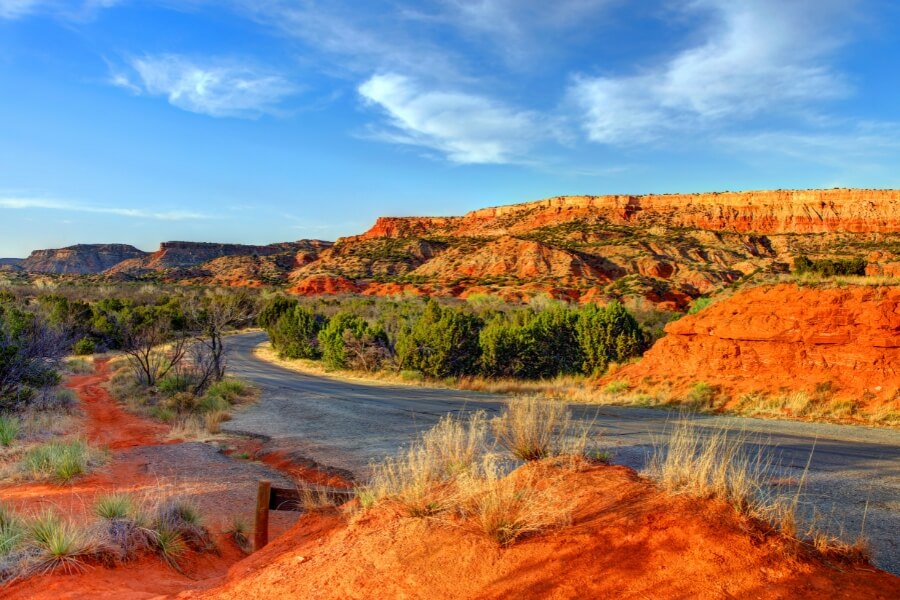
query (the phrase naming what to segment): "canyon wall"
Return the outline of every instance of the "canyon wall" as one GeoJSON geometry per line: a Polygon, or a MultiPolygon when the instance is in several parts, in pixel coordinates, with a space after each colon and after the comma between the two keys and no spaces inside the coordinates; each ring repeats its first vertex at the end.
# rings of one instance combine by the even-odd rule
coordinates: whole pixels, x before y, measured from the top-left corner
{"type": "Polygon", "coordinates": [[[664,382],[685,389],[698,381],[717,386],[732,394],[759,392],[776,394],[783,390],[802,390],[811,394],[823,389],[838,397],[866,403],[896,402],[900,391],[900,289],[893,287],[855,287],[824,289],[783,284],[752,288],[716,303],[694,315],[686,316],[666,326],[667,335],[655,344],[638,363],[629,366],[609,377],[630,380],[636,387],[647,381],[664,382]]]}
{"type": "Polygon", "coordinates": [[[20,264],[26,271],[38,273],[73,274],[94,274],[99,273],[125,260],[141,258],[148,254],[132,246],[124,244],[83,244],[57,249],[36,250],[20,264]]]}
{"type": "Polygon", "coordinates": [[[718,231],[765,234],[843,232],[900,232],[900,190],[831,189],[827,190],[791,190],[655,195],[562,196],[533,202],[488,208],[472,211],[461,217],[423,218],[382,217],[362,238],[420,236],[428,232],[441,234],[478,236],[512,234],[556,222],[564,222],[580,219],[604,219],[613,224],[694,228],[718,231]]]}

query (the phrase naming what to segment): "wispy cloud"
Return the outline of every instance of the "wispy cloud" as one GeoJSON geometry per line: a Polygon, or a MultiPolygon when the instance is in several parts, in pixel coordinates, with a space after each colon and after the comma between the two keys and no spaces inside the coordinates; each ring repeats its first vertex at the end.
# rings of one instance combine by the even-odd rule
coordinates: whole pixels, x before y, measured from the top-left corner
{"type": "Polygon", "coordinates": [[[212,219],[212,216],[192,211],[175,210],[169,211],[151,211],[143,209],[116,207],[105,207],[91,206],[63,200],[43,198],[19,197],[0,197],[0,209],[22,210],[27,209],[39,209],[72,212],[77,212],[114,215],[131,218],[160,220],[167,221],[200,220],[212,219]]]}
{"type": "Polygon", "coordinates": [[[690,19],[706,23],[703,41],[678,53],[663,63],[638,74],[626,76],[577,76],[569,90],[569,98],[581,109],[585,131],[592,141],[612,144],[648,142],[671,132],[687,129],[699,132],[708,125],[749,119],[764,114],[787,114],[812,104],[842,96],[849,91],[847,81],[829,66],[826,58],[841,40],[834,30],[835,17],[845,12],[853,3],[834,0],[797,0],[789,3],[778,0],[689,0],[684,3],[683,14],[690,19]]]}
{"type": "Polygon", "coordinates": [[[381,108],[388,118],[388,128],[375,131],[374,135],[385,141],[422,147],[440,152],[453,162],[465,164],[512,163],[524,162],[528,150],[538,140],[552,135],[552,130],[536,113],[511,107],[486,97],[462,92],[427,89],[410,78],[396,74],[381,74],[372,77],[359,87],[359,92],[366,101],[381,108]]]}
{"type": "Polygon", "coordinates": [[[297,93],[299,89],[284,77],[246,62],[227,60],[200,62],[179,55],[167,54],[158,56],[148,56],[131,60],[131,72],[119,70],[113,72],[110,77],[110,83],[134,93],[166,97],[170,104],[183,110],[215,117],[255,118],[267,114],[280,114],[280,104],[288,97],[297,93]]]}
{"type": "Polygon", "coordinates": [[[0,19],[16,19],[35,14],[48,14],[65,18],[80,19],[91,17],[99,9],[112,7],[121,2],[121,0],[85,0],[81,1],[71,0],[0,0],[0,19]]]}
{"type": "Polygon", "coordinates": [[[896,170],[893,158],[900,149],[900,123],[868,121],[849,125],[834,126],[826,130],[770,130],[738,135],[731,134],[718,136],[715,141],[726,148],[745,154],[773,157],[787,157],[802,162],[826,165],[838,168],[888,168],[896,170]]]}

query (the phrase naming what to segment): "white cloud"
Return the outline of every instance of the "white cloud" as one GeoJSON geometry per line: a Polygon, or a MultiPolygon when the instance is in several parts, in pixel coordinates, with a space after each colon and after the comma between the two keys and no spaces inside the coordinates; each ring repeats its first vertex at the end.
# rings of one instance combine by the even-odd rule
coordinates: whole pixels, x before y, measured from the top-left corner
{"type": "Polygon", "coordinates": [[[832,166],[838,168],[895,168],[892,158],[900,148],[900,123],[886,122],[861,122],[856,124],[835,126],[826,131],[764,131],[747,134],[718,136],[715,141],[726,147],[748,155],[789,157],[798,161],[832,166]]]}
{"type": "Polygon", "coordinates": [[[131,63],[135,77],[122,72],[113,73],[110,80],[112,84],[135,93],[143,93],[154,96],[165,96],[172,105],[187,111],[218,117],[236,117],[253,118],[266,114],[278,114],[281,101],[297,92],[297,87],[283,77],[252,65],[233,61],[221,61],[201,63],[176,55],[161,55],[134,59],[131,63]]]}
{"type": "Polygon", "coordinates": [[[307,0],[232,0],[233,4],[243,13],[256,21],[278,30],[289,37],[300,40],[321,53],[317,60],[318,68],[341,76],[367,74],[377,70],[390,70],[407,73],[426,74],[445,79],[462,77],[458,62],[446,46],[430,38],[427,31],[419,27],[410,27],[406,19],[397,19],[397,12],[382,10],[375,4],[339,2],[318,3],[307,0]]]}
{"type": "Polygon", "coordinates": [[[646,142],[675,130],[701,127],[718,122],[750,119],[764,113],[787,113],[810,104],[848,93],[847,83],[827,65],[825,58],[840,40],[830,28],[834,16],[840,12],[841,3],[836,0],[689,0],[684,5],[685,15],[691,18],[699,16],[708,19],[704,41],[678,53],[666,62],[635,75],[627,76],[575,77],[567,95],[582,111],[586,133],[592,141],[611,144],[646,142]]]}
{"type": "Polygon", "coordinates": [[[0,197],[0,209],[22,210],[27,209],[39,209],[114,215],[132,218],[174,221],[211,219],[211,216],[191,211],[176,210],[170,211],[150,211],[142,209],[111,207],[103,207],[89,206],[61,200],[42,198],[16,197],[0,197]]]}
{"type": "Polygon", "coordinates": [[[390,129],[378,132],[376,136],[386,141],[417,146],[439,151],[453,162],[466,164],[511,163],[525,162],[525,156],[531,145],[540,138],[553,135],[553,130],[536,113],[516,109],[482,96],[452,91],[428,90],[407,77],[396,74],[381,74],[372,77],[360,86],[358,91],[366,101],[383,109],[388,117],[390,129]]]}
{"type": "Polygon", "coordinates": [[[80,2],[69,0],[0,0],[0,19],[16,19],[35,14],[50,14],[72,19],[85,18],[93,15],[97,9],[108,8],[120,3],[123,0],[84,0],[80,2]]]}

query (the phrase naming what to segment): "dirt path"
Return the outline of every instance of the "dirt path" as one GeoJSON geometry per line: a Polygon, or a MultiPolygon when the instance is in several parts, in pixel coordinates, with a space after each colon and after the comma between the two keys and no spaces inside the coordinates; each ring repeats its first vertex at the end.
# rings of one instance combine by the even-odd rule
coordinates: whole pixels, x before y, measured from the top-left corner
{"type": "MultiPolygon", "coordinates": [[[[275,485],[290,486],[292,482],[268,466],[260,463],[230,458],[215,444],[166,440],[167,426],[129,413],[113,400],[103,386],[109,379],[109,364],[98,360],[93,374],[70,377],[65,386],[77,392],[84,413],[83,434],[91,445],[109,448],[109,460],[99,470],[68,485],[45,483],[25,483],[0,487],[0,499],[15,510],[28,515],[51,507],[76,522],[91,520],[94,501],[98,495],[114,490],[126,491],[139,496],[143,494],[188,498],[197,505],[221,552],[190,557],[183,565],[186,576],[178,573],[152,555],[114,569],[95,566],[80,574],[35,577],[0,590],[0,598],[9,599],[162,598],[172,596],[184,591],[204,589],[219,582],[233,565],[245,557],[222,532],[236,516],[251,524],[255,498],[256,484],[259,479],[270,479],[275,485]]],[[[297,513],[272,513],[269,533],[274,537],[285,531],[295,522],[297,513]]]]}
{"type": "Polygon", "coordinates": [[[87,417],[86,422],[86,432],[89,443],[96,446],[104,446],[113,450],[132,447],[156,445],[164,443],[164,437],[169,428],[163,424],[153,422],[127,412],[112,400],[107,390],[102,386],[109,378],[109,369],[108,360],[96,360],[94,374],[71,377],[65,386],[77,392],[87,417]]]}

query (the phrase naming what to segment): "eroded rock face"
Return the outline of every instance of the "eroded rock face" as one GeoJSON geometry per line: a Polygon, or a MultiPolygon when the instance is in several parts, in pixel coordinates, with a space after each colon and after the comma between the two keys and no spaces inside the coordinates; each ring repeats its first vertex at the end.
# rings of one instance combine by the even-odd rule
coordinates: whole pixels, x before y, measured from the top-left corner
{"type": "MultiPolygon", "coordinates": [[[[398,289],[404,292],[462,296],[476,290],[513,300],[541,293],[568,300],[599,301],[613,297],[641,297],[667,309],[680,309],[699,295],[712,293],[743,278],[764,277],[788,271],[795,257],[865,256],[878,247],[900,244],[900,191],[834,189],[824,190],[741,192],[639,196],[565,196],[522,204],[476,210],[459,217],[382,217],[363,235],[345,238],[291,274],[296,282],[312,276],[344,276],[374,295],[398,289]]],[[[870,275],[896,276],[900,262],[883,255],[870,263],[870,275]]]]}
{"type": "Polygon", "coordinates": [[[824,289],[784,284],[751,288],[666,326],[666,336],[657,342],[639,363],[627,367],[613,376],[630,380],[636,385],[645,380],[665,381],[677,373],[681,384],[705,382],[733,393],[762,391],[776,394],[780,389],[814,391],[824,385],[837,396],[866,403],[894,401],[900,393],[900,289],[893,287],[855,287],[824,289]]]}
{"type": "Polygon", "coordinates": [[[319,250],[330,247],[331,243],[315,240],[300,240],[302,241],[262,246],[192,242],[163,242],[157,252],[118,263],[107,270],[106,275],[140,277],[152,272],[180,280],[187,279],[200,283],[206,282],[223,285],[256,286],[265,283],[278,283],[294,265],[298,255],[316,254],[319,250]]]}
{"type": "Polygon", "coordinates": [[[36,250],[20,264],[27,271],[37,273],[78,274],[82,275],[99,273],[125,260],[140,259],[148,254],[132,246],[124,244],[82,244],[59,249],[36,250]]]}

